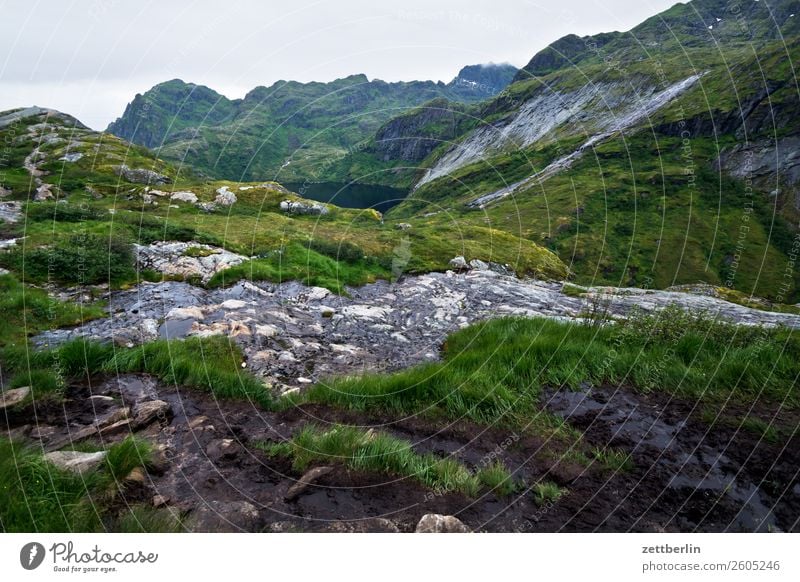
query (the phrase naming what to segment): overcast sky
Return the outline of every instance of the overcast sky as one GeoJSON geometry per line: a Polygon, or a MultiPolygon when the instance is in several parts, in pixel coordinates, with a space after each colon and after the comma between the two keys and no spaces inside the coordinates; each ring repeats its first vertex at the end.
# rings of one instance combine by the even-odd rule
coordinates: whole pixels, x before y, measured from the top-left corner
{"type": "Polygon", "coordinates": [[[250,89],[282,79],[327,81],[358,72],[389,81],[424,79],[449,81],[463,65],[487,62],[508,62],[521,67],[540,49],[568,32],[582,35],[613,30],[626,30],[675,3],[671,0],[404,0],[400,3],[377,0],[235,0],[214,1],[122,0],[0,0],[0,110],[33,104],[60,109],[98,130],[120,115],[132,97],[159,82],[175,78],[209,86],[232,98],[241,97],[250,89]]]}

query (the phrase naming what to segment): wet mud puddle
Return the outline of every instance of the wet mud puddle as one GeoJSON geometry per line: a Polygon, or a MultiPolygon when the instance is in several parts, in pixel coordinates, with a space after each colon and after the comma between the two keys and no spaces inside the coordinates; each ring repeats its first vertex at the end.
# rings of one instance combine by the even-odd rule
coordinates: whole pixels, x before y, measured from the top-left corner
{"type": "Polygon", "coordinates": [[[728,505],[731,520],[726,529],[736,531],[775,531],[779,527],[763,491],[744,474],[742,466],[731,458],[728,442],[708,438],[708,429],[690,420],[687,409],[671,410],[669,404],[653,403],[642,397],[619,389],[584,387],[577,391],[563,390],[547,392],[544,403],[547,409],[584,431],[588,438],[603,447],[612,447],[630,453],[639,470],[649,478],[655,477],[663,483],[663,489],[653,501],[673,504],[670,500],[681,497],[684,501],[675,513],[693,513],[701,519],[709,512],[708,505],[728,505]]]}

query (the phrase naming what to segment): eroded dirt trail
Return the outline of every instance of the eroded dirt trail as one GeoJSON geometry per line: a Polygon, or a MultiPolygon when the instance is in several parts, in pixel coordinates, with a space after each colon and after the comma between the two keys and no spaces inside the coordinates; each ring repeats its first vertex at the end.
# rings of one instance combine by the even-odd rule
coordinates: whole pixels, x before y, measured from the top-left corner
{"type": "Polygon", "coordinates": [[[94,425],[101,427],[87,439],[99,444],[117,442],[132,432],[153,442],[158,449],[157,462],[145,481],[126,488],[130,502],[150,502],[185,514],[187,526],[196,531],[412,531],[422,515],[430,513],[452,514],[477,531],[762,531],[768,529],[796,530],[800,509],[798,442],[795,436],[784,447],[763,443],[751,434],[720,427],[710,434],[692,415],[689,404],[605,389],[582,392],[549,392],[543,398],[543,405],[584,431],[585,447],[612,446],[632,452],[634,468],[620,474],[597,465],[582,466],[566,454],[554,454],[553,444],[533,435],[463,423],[434,422],[418,417],[399,420],[380,415],[344,412],[310,404],[281,413],[265,412],[245,402],[219,401],[204,393],[165,385],[146,375],[124,375],[70,388],[64,406],[39,411],[37,425],[24,414],[8,417],[11,435],[42,444],[46,451],[62,447],[94,425]],[[254,444],[260,441],[282,441],[310,422],[322,427],[335,422],[376,428],[412,442],[417,451],[452,456],[473,469],[499,459],[526,487],[506,498],[487,493],[475,499],[447,491],[431,491],[411,479],[356,472],[339,465],[289,501],[285,495],[301,476],[286,459],[266,457],[254,444]],[[541,480],[553,481],[569,492],[559,502],[538,506],[529,486],[541,480]],[[168,404],[158,416],[142,427],[129,423],[118,426],[121,409],[129,408],[131,417],[154,401],[168,404]]]}

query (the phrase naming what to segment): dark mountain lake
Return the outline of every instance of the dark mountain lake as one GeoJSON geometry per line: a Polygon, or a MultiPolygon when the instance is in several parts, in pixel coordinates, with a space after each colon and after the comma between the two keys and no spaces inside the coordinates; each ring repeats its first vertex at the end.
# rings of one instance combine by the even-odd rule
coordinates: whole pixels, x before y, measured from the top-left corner
{"type": "Polygon", "coordinates": [[[383,186],[367,185],[353,183],[347,184],[328,182],[313,183],[309,182],[285,183],[285,187],[303,197],[321,202],[331,203],[341,207],[350,208],[373,208],[381,212],[385,212],[402,201],[408,195],[405,190],[383,186]]]}

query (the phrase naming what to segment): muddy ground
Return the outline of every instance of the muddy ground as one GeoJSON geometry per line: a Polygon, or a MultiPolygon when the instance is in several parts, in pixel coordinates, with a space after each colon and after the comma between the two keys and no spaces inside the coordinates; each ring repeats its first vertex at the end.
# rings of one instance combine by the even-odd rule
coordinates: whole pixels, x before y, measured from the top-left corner
{"type": "MultiPolygon", "coordinates": [[[[707,415],[691,402],[609,388],[545,392],[542,407],[561,416],[584,433],[583,449],[612,446],[632,454],[633,468],[618,473],[596,463],[586,467],[565,456],[553,455],[553,446],[534,434],[419,418],[395,419],[380,415],[350,413],[310,404],[281,413],[268,413],[242,402],[218,401],[206,393],[165,385],[148,376],[127,375],[70,387],[65,404],[39,406],[34,425],[31,410],[18,411],[2,419],[11,434],[52,450],[69,444],[69,435],[115,414],[122,407],[158,399],[168,403],[170,411],[136,433],[156,443],[160,451],[145,483],[132,484],[125,490],[130,502],[164,504],[184,517],[187,528],[197,531],[412,531],[424,513],[453,514],[475,531],[506,532],[596,531],[800,531],[800,441],[796,433],[798,415],[781,412],[780,438],[771,443],[732,424],[709,428],[707,415]],[[414,443],[416,451],[451,455],[473,468],[498,459],[527,486],[544,479],[556,482],[569,492],[557,502],[539,507],[528,487],[507,498],[486,494],[474,500],[452,492],[432,491],[409,479],[357,472],[338,465],[290,502],[283,497],[300,476],[286,459],[269,458],[253,445],[259,441],[286,439],[310,421],[322,426],[335,421],[382,429],[414,443]]],[[[766,421],[776,411],[757,407],[753,411],[719,408],[724,419],[753,413],[766,421]]],[[[99,444],[118,441],[132,432],[130,425],[86,440],[99,444]]]]}

